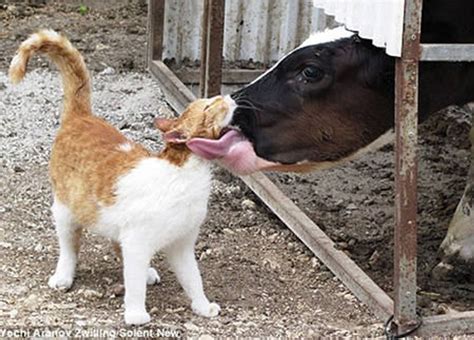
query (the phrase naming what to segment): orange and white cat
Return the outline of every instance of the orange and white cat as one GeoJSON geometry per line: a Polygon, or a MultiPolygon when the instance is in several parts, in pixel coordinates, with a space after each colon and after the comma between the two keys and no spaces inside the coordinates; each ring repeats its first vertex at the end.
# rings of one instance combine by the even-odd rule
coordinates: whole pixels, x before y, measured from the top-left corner
{"type": "Polygon", "coordinates": [[[59,241],[60,253],[55,273],[49,278],[49,287],[68,290],[73,283],[82,230],[87,229],[111,239],[123,258],[125,293],[125,323],[130,324],[144,324],[151,320],[145,306],[146,285],[160,281],[157,272],[149,267],[152,256],[158,251],[163,251],[180,283],[190,299],[193,312],[210,318],[218,315],[220,308],[216,303],[210,303],[203,290],[202,280],[195,256],[194,249],[200,226],[206,216],[211,180],[210,162],[192,153],[185,143],[194,137],[218,138],[224,126],[228,124],[235,108],[228,96],[197,100],[177,119],[156,119],[155,124],[164,134],[166,145],[163,151],[155,156],[143,147],[129,140],[116,129],[98,117],[93,116],[91,109],[91,87],[89,74],[82,57],[66,38],[51,30],[43,30],[31,36],[21,44],[11,64],[9,74],[12,82],[17,83],[24,77],[29,58],[36,52],[46,53],[57,65],[62,76],[64,91],[64,110],[61,117],[61,124],[53,146],[50,164],[50,174],[54,196],[52,211],[59,241]]]}

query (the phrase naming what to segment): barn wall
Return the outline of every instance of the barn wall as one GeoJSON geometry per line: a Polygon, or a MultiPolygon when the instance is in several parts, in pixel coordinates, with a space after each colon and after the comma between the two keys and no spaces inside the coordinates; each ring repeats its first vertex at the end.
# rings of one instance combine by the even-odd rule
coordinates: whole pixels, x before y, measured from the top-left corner
{"type": "MultiPolygon", "coordinates": [[[[314,7],[312,0],[230,0],[226,2],[225,14],[224,59],[229,62],[252,60],[256,62],[267,64],[277,60],[308,37],[311,32],[318,31],[333,25],[333,21],[325,16],[321,10],[314,7]]],[[[200,30],[203,8],[203,0],[167,0],[165,11],[164,46],[164,59],[174,59],[178,64],[185,59],[192,61],[200,59],[200,30]]]]}

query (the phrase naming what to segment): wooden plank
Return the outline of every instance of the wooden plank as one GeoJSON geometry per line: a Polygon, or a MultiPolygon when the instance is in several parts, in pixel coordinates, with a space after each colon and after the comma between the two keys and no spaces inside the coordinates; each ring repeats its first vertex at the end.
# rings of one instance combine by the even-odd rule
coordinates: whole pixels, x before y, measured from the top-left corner
{"type": "MultiPolygon", "coordinates": [[[[393,302],[388,295],[343,252],[335,248],[334,244],[314,222],[308,217],[262,173],[257,173],[253,175],[240,177],[244,182],[289,228],[360,300],[370,306],[380,319],[384,320],[393,314],[393,302]]],[[[164,63],[154,60],[151,71],[157,78],[164,90],[169,96],[170,104],[179,112],[196,98],[167,67],[164,63]]]]}
{"type": "Polygon", "coordinates": [[[429,337],[435,335],[449,335],[447,336],[473,334],[474,332],[474,311],[466,311],[468,312],[451,313],[449,314],[432,316],[423,318],[423,322],[422,325],[417,332],[412,335],[414,336],[429,337]]]}
{"type": "Polygon", "coordinates": [[[224,26],[225,0],[205,0],[204,7],[205,11],[202,30],[202,37],[203,44],[201,48],[201,74],[200,93],[202,97],[211,97],[221,93],[222,75],[222,54],[223,48],[224,26]]]}
{"type": "Polygon", "coordinates": [[[183,112],[188,104],[196,99],[194,95],[174,74],[162,61],[153,60],[151,63],[149,68],[151,73],[156,77],[160,84],[162,89],[167,97],[169,103],[175,111],[179,113],[183,112]]]}
{"type": "Polygon", "coordinates": [[[199,80],[198,84],[200,85],[199,89],[199,93],[201,97],[206,97],[205,92],[206,94],[206,86],[205,86],[207,78],[207,70],[208,64],[207,60],[208,56],[208,42],[209,30],[210,0],[204,0],[203,7],[203,13],[201,27],[201,51],[200,69],[199,80]]]}
{"type": "Polygon", "coordinates": [[[148,28],[147,32],[148,36],[147,47],[148,51],[147,56],[147,63],[150,64],[154,60],[161,60],[162,58],[163,46],[164,18],[165,0],[149,0],[148,7],[148,28]]]}

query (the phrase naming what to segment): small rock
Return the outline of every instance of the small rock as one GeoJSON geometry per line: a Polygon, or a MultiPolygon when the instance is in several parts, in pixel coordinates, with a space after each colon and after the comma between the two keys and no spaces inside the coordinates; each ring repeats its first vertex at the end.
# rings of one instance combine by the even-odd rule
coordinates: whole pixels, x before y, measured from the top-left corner
{"type": "Polygon", "coordinates": [[[127,33],[134,34],[140,33],[139,32],[139,28],[136,26],[129,26],[127,29],[127,33]]]}
{"type": "Polygon", "coordinates": [[[348,294],[344,294],[343,297],[345,299],[350,301],[354,301],[356,300],[355,296],[350,293],[346,293],[348,294]]]}
{"type": "Polygon", "coordinates": [[[28,309],[32,309],[36,308],[37,305],[39,301],[38,296],[34,294],[31,294],[25,299],[23,303],[28,309]]]}
{"type": "Polygon", "coordinates": [[[130,122],[126,120],[121,121],[118,125],[118,127],[120,130],[129,129],[131,126],[130,122]]]}
{"type": "Polygon", "coordinates": [[[9,314],[10,318],[15,318],[18,314],[18,310],[14,309],[12,310],[11,310],[9,314]]]}
{"type": "Polygon", "coordinates": [[[318,276],[318,278],[322,281],[326,281],[332,278],[333,276],[332,272],[326,271],[321,273],[318,276]]]}
{"type": "Polygon", "coordinates": [[[336,244],[336,248],[342,250],[344,250],[348,248],[348,244],[345,242],[339,242],[336,244]]]}
{"type": "Polygon", "coordinates": [[[318,269],[316,268],[320,268],[321,264],[319,260],[315,257],[312,257],[311,260],[311,265],[312,267],[318,269]]]}
{"type": "Polygon", "coordinates": [[[376,250],[375,250],[369,259],[369,264],[373,265],[377,263],[379,261],[380,257],[380,253],[376,250]]]}
{"type": "Polygon", "coordinates": [[[279,234],[277,233],[273,234],[268,236],[268,241],[273,242],[278,238],[279,234]]]}
{"type": "Polygon", "coordinates": [[[100,298],[104,295],[101,293],[91,289],[85,289],[83,292],[83,296],[89,299],[92,298],[100,298]]]}
{"type": "Polygon", "coordinates": [[[280,269],[280,265],[275,259],[269,258],[268,257],[263,260],[263,264],[264,266],[267,265],[273,270],[277,270],[280,269]]]}
{"type": "Polygon", "coordinates": [[[82,320],[79,320],[75,321],[76,325],[80,327],[83,327],[87,325],[87,322],[82,320]]]}
{"type": "Polygon", "coordinates": [[[35,246],[34,251],[37,252],[42,252],[43,248],[44,249],[42,245],[42,244],[39,243],[35,246]]]}
{"type": "Polygon", "coordinates": [[[432,271],[432,276],[435,280],[440,281],[446,280],[446,279],[453,270],[454,269],[453,265],[450,264],[445,262],[440,262],[432,271]]]}
{"type": "Polygon", "coordinates": [[[0,242],[0,248],[10,249],[12,248],[12,244],[7,242],[0,242]]]}
{"type": "Polygon", "coordinates": [[[0,91],[3,90],[5,90],[7,87],[5,83],[4,82],[0,82],[0,91]]]}
{"type": "Polygon", "coordinates": [[[118,296],[123,296],[125,291],[125,288],[123,284],[117,284],[112,287],[112,291],[113,295],[118,296]]]}
{"type": "Polygon", "coordinates": [[[252,200],[248,199],[244,199],[241,204],[242,208],[248,210],[255,210],[256,206],[256,205],[252,200]]]}
{"type": "Polygon", "coordinates": [[[18,15],[19,13],[19,12],[16,6],[14,5],[8,5],[6,11],[11,14],[14,15],[18,15]]]}
{"type": "Polygon", "coordinates": [[[95,48],[97,50],[95,51],[100,51],[104,50],[109,49],[109,46],[101,43],[97,44],[95,48]]]}
{"type": "Polygon", "coordinates": [[[186,322],[184,325],[184,326],[188,331],[192,331],[196,332],[199,331],[199,327],[194,324],[190,322],[186,322]]]}
{"type": "Polygon", "coordinates": [[[17,165],[15,165],[13,169],[14,171],[14,172],[18,173],[25,172],[25,171],[21,166],[17,165]]]}
{"type": "Polygon", "coordinates": [[[160,117],[167,117],[169,118],[174,117],[174,113],[168,106],[164,106],[164,105],[158,108],[158,112],[160,117]]]}
{"type": "Polygon", "coordinates": [[[345,208],[348,210],[357,210],[357,206],[355,204],[351,203],[345,208]]]}
{"type": "Polygon", "coordinates": [[[115,69],[111,67],[106,67],[104,70],[99,73],[99,75],[112,75],[116,73],[115,69]]]}
{"type": "Polygon", "coordinates": [[[235,233],[235,232],[228,228],[224,228],[223,231],[224,233],[230,235],[234,235],[235,233]]]}
{"type": "Polygon", "coordinates": [[[197,339],[202,340],[213,340],[214,338],[214,337],[208,334],[203,334],[205,335],[202,335],[197,339]]]}
{"type": "Polygon", "coordinates": [[[443,303],[440,303],[436,308],[436,314],[440,315],[441,314],[453,314],[459,312],[456,310],[451,308],[447,305],[443,303]]]}

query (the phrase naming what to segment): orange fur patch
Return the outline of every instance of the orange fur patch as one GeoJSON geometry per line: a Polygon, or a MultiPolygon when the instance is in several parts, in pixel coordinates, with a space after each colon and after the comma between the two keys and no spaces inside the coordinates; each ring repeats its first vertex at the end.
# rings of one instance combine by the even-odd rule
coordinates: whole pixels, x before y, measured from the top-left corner
{"type": "Polygon", "coordinates": [[[99,118],[91,116],[72,118],[64,121],[58,133],[53,147],[50,164],[50,174],[54,192],[57,198],[71,209],[78,223],[87,226],[93,224],[96,220],[99,206],[113,205],[115,185],[119,177],[129,171],[142,159],[151,156],[149,152],[140,145],[135,144],[127,139],[117,130],[99,118]],[[129,143],[133,146],[130,151],[123,151],[118,147],[124,143],[129,143]]]}

